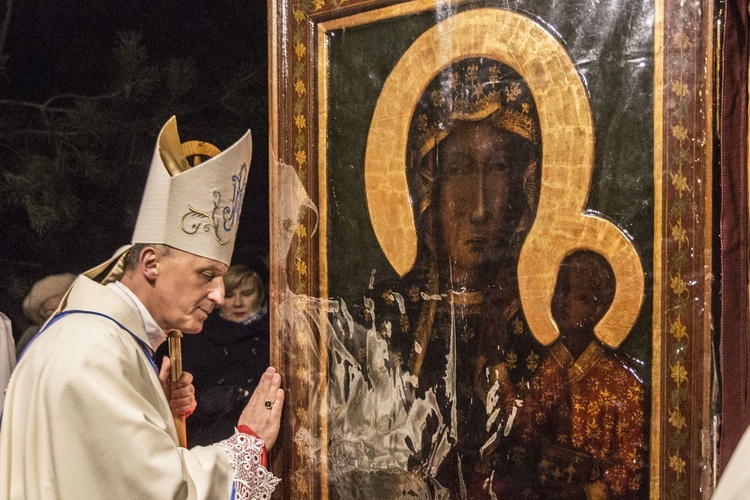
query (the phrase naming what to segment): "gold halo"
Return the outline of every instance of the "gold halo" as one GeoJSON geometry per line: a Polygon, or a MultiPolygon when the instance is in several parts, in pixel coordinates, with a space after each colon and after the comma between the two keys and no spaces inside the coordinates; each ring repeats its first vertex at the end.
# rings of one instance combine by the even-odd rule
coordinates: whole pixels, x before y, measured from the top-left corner
{"type": "Polygon", "coordinates": [[[593,167],[594,136],[592,119],[586,92],[576,68],[561,44],[543,27],[524,15],[496,8],[479,8],[455,14],[426,31],[407,50],[386,80],[377,102],[368,135],[364,168],[365,186],[370,219],[380,247],[396,272],[402,276],[411,270],[417,258],[417,236],[406,174],[407,139],[414,109],[427,86],[440,71],[455,61],[471,57],[485,57],[507,64],[524,78],[535,100],[540,124],[542,148],[542,182],[536,218],[519,257],[518,272],[521,302],[531,331],[542,344],[549,345],[560,335],[550,307],[558,269],[564,257],[577,249],[589,249],[600,253],[612,264],[617,283],[613,304],[595,329],[598,338],[611,347],[616,347],[626,338],[636,319],[643,299],[643,273],[639,258],[631,242],[614,224],[596,215],[584,213],[593,167]]]}

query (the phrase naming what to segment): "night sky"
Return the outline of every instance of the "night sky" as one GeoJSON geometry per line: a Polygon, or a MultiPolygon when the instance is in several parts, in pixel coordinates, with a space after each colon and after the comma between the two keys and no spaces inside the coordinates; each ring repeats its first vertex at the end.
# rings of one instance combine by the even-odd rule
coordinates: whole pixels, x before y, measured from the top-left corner
{"type": "MultiPolygon", "coordinates": [[[[118,33],[128,30],[140,32],[150,55],[155,59],[189,56],[196,61],[200,73],[211,85],[224,83],[235,62],[249,57],[265,70],[267,63],[267,3],[262,0],[132,0],[122,1],[100,0],[13,0],[13,10],[4,51],[8,58],[5,79],[0,82],[0,98],[40,103],[55,95],[66,94],[96,95],[102,93],[104,82],[110,81],[109,70],[118,33]]],[[[269,242],[268,227],[268,183],[267,114],[264,122],[246,124],[253,131],[254,151],[237,243],[234,250],[252,248],[254,252],[267,250],[269,242]]],[[[189,124],[192,130],[210,129],[210,123],[201,123],[199,116],[182,119],[178,114],[178,124],[189,124]]],[[[29,268],[30,272],[46,274],[67,271],[80,272],[84,269],[67,269],[64,261],[48,269],[29,268]]],[[[17,304],[8,304],[8,294],[3,294],[5,303],[0,310],[7,311],[13,320],[17,318],[17,304]]],[[[182,139],[209,139],[212,131],[206,130],[204,135],[182,139]]],[[[15,265],[3,254],[3,265],[15,265]]],[[[28,256],[18,254],[17,262],[22,262],[28,256]]],[[[1,238],[10,238],[11,247],[13,236],[6,233],[1,238]]],[[[7,9],[7,0],[2,5],[2,15],[7,9]]],[[[112,243],[114,248],[129,241],[112,243]]],[[[215,143],[221,148],[230,145],[215,143]]]]}
{"type": "Polygon", "coordinates": [[[158,1],[132,0],[117,3],[110,0],[14,0],[13,13],[7,43],[9,87],[4,90],[15,96],[37,101],[56,93],[69,92],[89,93],[96,90],[101,79],[101,60],[110,58],[117,31],[134,30],[142,33],[150,50],[163,54],[178,56],[190,55],[197,60],[201,69],[220,78],[223,65],[247,51],[255,52],[265,61],[267,57],[267,4],[261,0],[162,0],[158,1]]]}

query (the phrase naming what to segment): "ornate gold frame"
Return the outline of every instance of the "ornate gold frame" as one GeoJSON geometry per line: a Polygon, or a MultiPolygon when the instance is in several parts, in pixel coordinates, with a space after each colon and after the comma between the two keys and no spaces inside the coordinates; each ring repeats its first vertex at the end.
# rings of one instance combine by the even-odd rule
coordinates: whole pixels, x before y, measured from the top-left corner
{"type": "MultiPolygon", "coordinates": [[[[653,191],[654,221],[651,294],[652,324],[650,460],[650,498],[698,498],[712,485],[711,383],[711,285],[713,92],[712,69],[714,59],[712,1],[682,3],[675,0],[654,1],[653,191]]],[[[326,195],[327,105],[327,32],[427,11],[438,5],[469,4],[465,1],[320,0],[306,1],[277,0],[269,9],[270,49],[271,281],[272,358],[285,375],[287,397],[283,437],[272,463],[284,480],[280,498],[328,498],[325,444],[329,434],[325,404],[316,406],[326,391],[326,331],[312,328],[313,343],[295,330],[307,299],[320,300],[316,314],[326,315],[332,305],[327,302],[330,261],[326,245],[329,201],[326,195]],[[321,447],[314,449],[296,438],[302,430],[317,439],[321,447]]],[[[525,310],[551,343],[556,334],[546,309],[535,309],[553,292],[545,286],[566,250],[576,246],[593,248],[621,259],[618,281],[631,283],[619,289],[624,313],[601,331],[630,330],[642,298],[643,275],[626,238],[607,239],[622,242],[608,248],[599,246],[601,232],[612,231],[607,222],[585,213],[586,191],[575,195],[547,195],[557,203],[545,208],[541,204],[536,218],[565,218],[576,231],[569,231],[559,249],[544,240],[544,224],[539,225],[538,244],[531,244],[526,252],[526,270],[554,249],[548,268],[519,274],[530,290],[542,290],[541,294],[524,301],[525,310]]],[[[372,128],[366,157],[403,164],[393,140],[406,134],[392,133],[399,123],[372,128]]],[[[572,184],[572,179],[590,178],[592,165],[587,147],[574,152],[577,160],[565,160],[570,151],[545,149],[545,162],[571,161],[585,170],[545,181],[547,186],[572,184]]],[[[577,120],[579,141],[593,142],[592,131],[586,131],[586,110],[555,109],[539,120],[577,120]]],[[[387,255],[390,242],[409,241],[414,222],[400,216],[405,222],[376,230],[387,255]]],[[[365,174],[386,176],[391,189],[377,196],[404,198],[403,168],[365,174]]],[[[427,48],[409,63],[409,81],[423,81],[419,72],[432,72],[427,48]]],[[[617,333],[602,333],[599,338],[615,348],[621,340],[617,333]]],[[[483,29],[459,19],[450,29],[483,29]]],[[[544,71],[544,65],[530,57],[534,64],[523,71],[544,71]]],[[[547,134],[565,134],[564,128],[543,127],[547,134]]],[[[493,19],[493,29],[519,29],[502,25],[503,20],[493,19]]],[[[567,143],[550,136],[542,138],[545,144],[567,143]]],[[[396,270],[408,269],[410,262],[393,263],[396,270]]],[[[401,89],[422,89],[392,81],[401,89]]],[[[416,99],[410,94],[393,102],[416,99]]],[[[467,51],[496,50],[484,46],[467,51]]],[[[389,199],[389,207],[400,203],[389,199]]]]}

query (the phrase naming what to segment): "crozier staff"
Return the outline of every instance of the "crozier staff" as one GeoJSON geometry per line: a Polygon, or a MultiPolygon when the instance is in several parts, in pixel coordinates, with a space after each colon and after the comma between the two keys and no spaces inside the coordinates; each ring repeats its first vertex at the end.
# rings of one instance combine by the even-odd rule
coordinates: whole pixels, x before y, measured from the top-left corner
{"type": "Polygon", "coordinates": [[[279,480],[265,469],[265,453],[276,441],[284,397],[279,374],[269,367],[239,418],[234,436],[208,447],[180,448],[175,424],[152,355],[172,328],[187,334],[199,333],[209,313],[224,302],[223,279],[231,259],[251,155],[250,132],[224,152],[190,169],[186,162],[174,117],[167,122],[159,136],[132,241],[107,262],[77,277],[59,308],[24,353],[9,383],[0,436],[0,499],[54,498],[59,499],[98,498],[185,499],[268,498],[279,480]]]}
{"type": "MultiPolygon", "coordinates": [[[[225,292],[225,304],[208,317],[199,335],[184,336],[181,341],[183,370],[193,375],[195,396],[199,404],[186,421],[186,440],[191,445],[206,445],[232,436],[238,418],[262,376],[269,359],[269,325],[263,280],[258,272],[245,264],[232,264],[224,278],[225,292]]],[[[156,361],[161,360],[167,352],[166,342],[157,350],[156,361]]],[[[236,251],[232,261],[239,260],[236,251]]]]}

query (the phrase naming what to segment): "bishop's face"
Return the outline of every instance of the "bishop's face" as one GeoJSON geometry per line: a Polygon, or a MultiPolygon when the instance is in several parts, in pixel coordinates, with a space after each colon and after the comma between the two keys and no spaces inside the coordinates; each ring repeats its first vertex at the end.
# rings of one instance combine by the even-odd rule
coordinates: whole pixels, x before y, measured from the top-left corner
{"type": "Polygon", "coordinates": [[[219,307],[224,304],[225,298],[223,279],[229,269],[226,264],[179,250],[173,249],[168,257],[160,253],[157,259],[155,277],[152,287],[152,298],[149,310],[156,321],[166,331],[177,329],[185,333],[197,333],[202,330],[204,322],[215,307],[219,307]]]}
{"type": "Polygon", "coordinates": [[[480,121],[459,123],[439,146],[436,159],[439,185],[438,204],[439,225],[444,249],[448,255],[453,270],[469,277],[481,273],[485,265],[499,261],[508,247],[510,238],[520,215],[522,173],[531,161],[528,143],[516,135],[496,127],[489,117],[480,121]]]}

